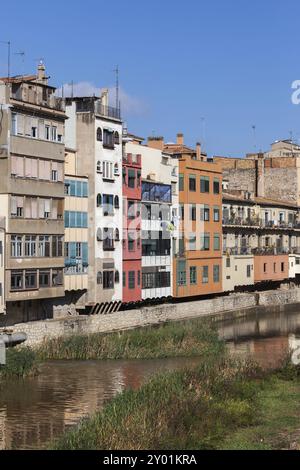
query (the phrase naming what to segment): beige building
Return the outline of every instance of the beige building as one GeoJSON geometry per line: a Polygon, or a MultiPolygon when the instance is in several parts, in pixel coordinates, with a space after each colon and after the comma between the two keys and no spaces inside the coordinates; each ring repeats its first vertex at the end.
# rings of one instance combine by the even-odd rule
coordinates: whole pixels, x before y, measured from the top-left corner
{"type": "Polygon", "coordinates": [[[5,313],[5,234],[4,230],[1,226],[1,219],[0,222],[0,315],[5,313]]]}
{"type": "Polygon", "coordinates": [[[58,298],[64,296],[64,281],[63,277],[64,259],[63,247],[64,239],[64,162],[65,156],[64,135],[65,112],[62,102],[55,97],[55,88],[49,85],[44,65],[40,62],[37,75],[20,76],[0,79],[0,106],[2,118],[0,136],[0,217],[5,217],[5,289],[6,311],[5,324],[35,319],[51,317],[53,313],[53,307],[58,298]]]}
{"type": "Polygon", "coordinates": [[[85,295],[88,288],[88,227],[73,227],[70,222],[73,215],[78,211],[88,220],[88,177],[77,175],[77,166],[76,161],[77,157],[76,152],[70,149],[66,149],[65,174],[65,291],[73,294],[77,309],[80,305],[84,306],[85,295]]]}
{"type": "Polygon", "coordinates": [[[254,283],[254,255],[227,255],[223,255],[223,267],[222,271],[223,275],[222,283],[224,292],[234,291],[236,287],[242,286],[253,285],[254,283]]]}

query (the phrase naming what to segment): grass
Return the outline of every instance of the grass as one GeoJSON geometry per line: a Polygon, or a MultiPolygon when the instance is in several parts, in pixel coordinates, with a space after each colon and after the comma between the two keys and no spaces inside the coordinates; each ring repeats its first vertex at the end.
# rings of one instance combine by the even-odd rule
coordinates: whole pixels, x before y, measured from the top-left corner
{"type": "Polygon", "coordinates": [[[102,360],[113,359],[143,359],[173,357],[183,356],[187,357],[211,354],[217,355],[224,350],[224,344],[218,340],[217,332],[211,328],[209,323],[202,320],[192,320],[187,322],[169,323],[154,327],[146,327],[133,330],[111,333],[99,333],[88,335],[74,335],[46,341],[37,351],[38,355],[42,360],[53,359],[87,360],[96,359],[102,360]]]}
{"type": "Polygon", "coordinates": [[[83,421],[76,427],[50,446],[55,449],[103,449],[107,450],[172,449],[217,449],[225,436],[244,427],[257,424],[258,392],[264,388],[264,382],[257,379],[262,375],[258,368],[251,363],[223,357],[216,359],[203,361],[201,365],[191,370],[178,371],[157,376],[137,391],[129,390],[123,392],[106,405],[102,411],[83,421]]]}
{"type": "Polygon", "coordinates": [[[27,347],[20,348],[8,348],[6,351],[6,366],[0,366],[0,381],[4,379],[19,378],[23,378],[30,375],[36,375],[38,368],[38,363],[37,358],[35,352],[31,348],[27,347]]]}

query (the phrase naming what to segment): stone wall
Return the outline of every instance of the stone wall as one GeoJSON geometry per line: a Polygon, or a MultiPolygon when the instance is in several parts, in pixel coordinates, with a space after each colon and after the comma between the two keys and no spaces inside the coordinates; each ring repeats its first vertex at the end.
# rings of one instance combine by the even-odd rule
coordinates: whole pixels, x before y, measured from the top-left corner
{"type": "Polygon", "coordinates": [[[258,293],[244,293],[204,300],[173,304],[168,304],[140,309],[121,312],[105,315],[85,316],[69,317],[62,319],[56,319],[17,324],[13,328],[14,332],[25,332],[28,337],[26,344],[31,346],[35,346],[47,339],[73,334],[89,334],[99,332],[109,332],[128,329],[171,321],[182,320],[231,312],[235,315],[239,315],[248,310],[260,306],[262,308],[274,305],[280,305],[296,303],[300,302],[300,287],[288,290],[284,289],[258,293]]]}

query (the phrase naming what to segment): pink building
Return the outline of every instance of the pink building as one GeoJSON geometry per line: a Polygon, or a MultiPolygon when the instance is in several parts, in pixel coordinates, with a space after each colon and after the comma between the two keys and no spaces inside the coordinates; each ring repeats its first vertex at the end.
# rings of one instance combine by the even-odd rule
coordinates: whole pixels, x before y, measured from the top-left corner
{"type": "Polygon", "coordinates": [[[271,255],[268,254],[264,255],[254,255],[254,282],[273,281],[281,281],[289,278],[289,256],[284,254],[280,255],[271,255]]]}
{"type": "Polygon", "coordinates": [[[133,302],[141,300],[141,258],[142,260],[141,241],[141,155],[126,154],[123,158],[122,172],[123,180],[123,247],[123,302],[133,302]]]}

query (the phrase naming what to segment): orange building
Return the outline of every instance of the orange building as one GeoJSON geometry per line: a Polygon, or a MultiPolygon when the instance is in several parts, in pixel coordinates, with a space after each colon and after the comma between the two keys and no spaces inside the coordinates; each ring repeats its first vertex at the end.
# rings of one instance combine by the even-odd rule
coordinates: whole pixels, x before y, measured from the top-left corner
{"type": "Polygon", "coordinates": [[[184,145],[182,134],[177,134],[177,144],[164,144],[164,151],[179,159],[179,207],[180,235],[175,245],[174,256],[174,270],[173,297],[185,297],[205,295],[222,291],[222,169],[220,164],[214,163],[212,159],[208,159],[206,154],[202,153],[200,143],[196,147],[196,151],[184,145]]]}
{"type": "Polygon", "coordinates": [[[275,281],[280,281],[289,278],[289,254],[277,255],[272,255],[266,254],[264,255],[254,255],[254,282],[275,281]]]}

